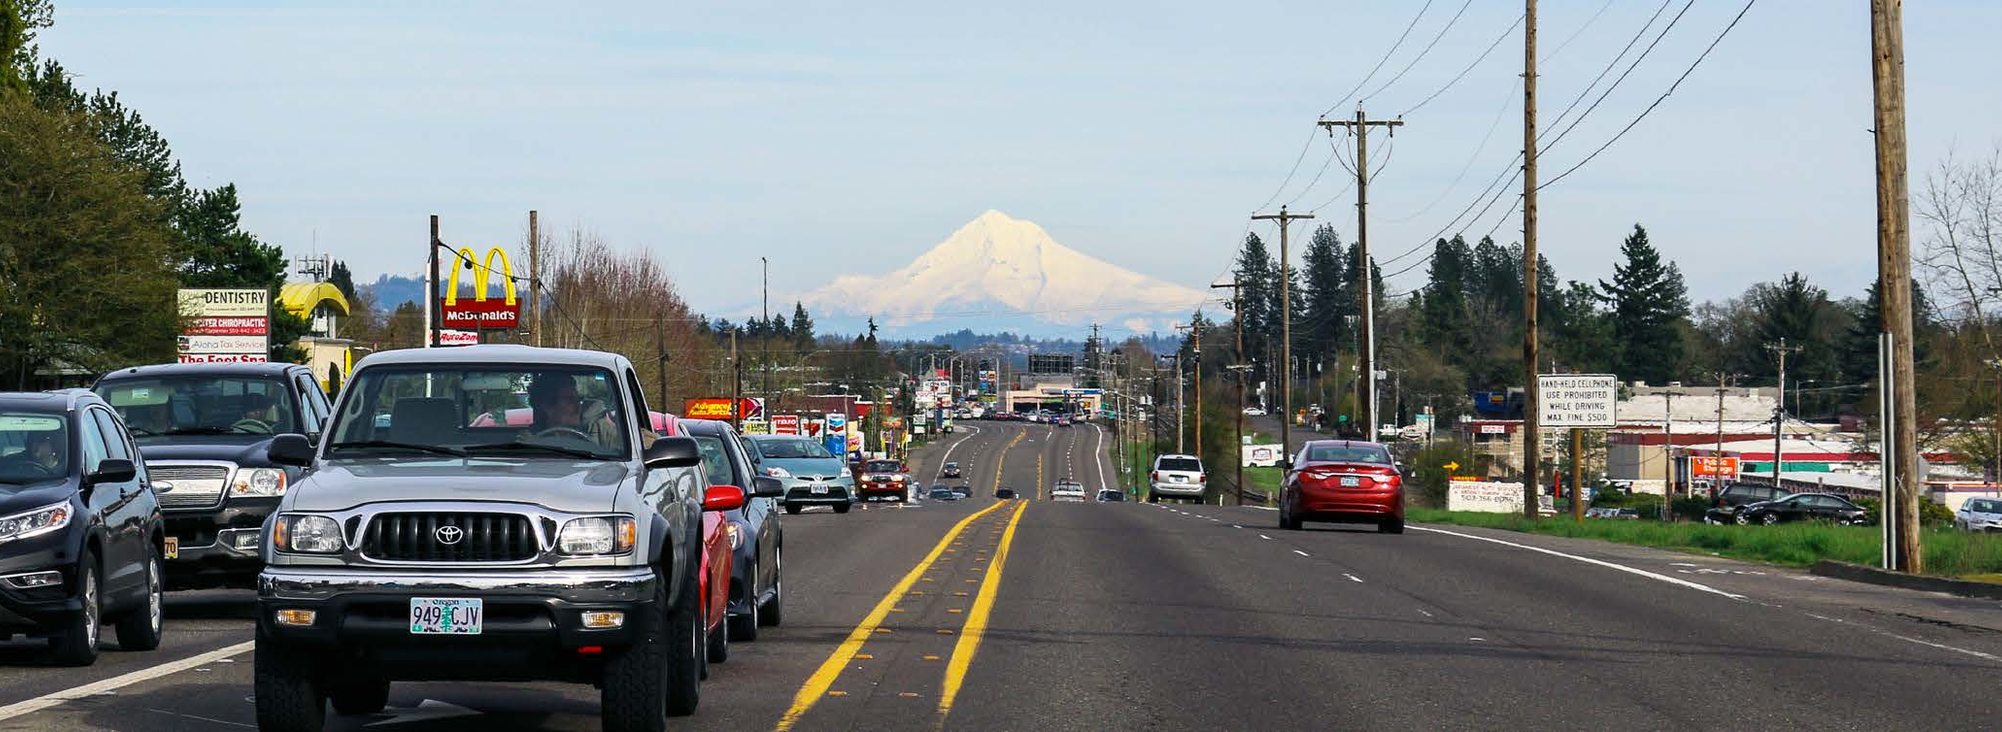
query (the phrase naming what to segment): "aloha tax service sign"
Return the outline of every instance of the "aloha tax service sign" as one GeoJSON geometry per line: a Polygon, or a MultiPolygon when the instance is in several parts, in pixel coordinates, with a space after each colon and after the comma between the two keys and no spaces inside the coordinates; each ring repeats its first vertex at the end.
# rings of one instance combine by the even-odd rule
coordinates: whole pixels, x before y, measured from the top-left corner
{"type": "Polygon", "coordinates": [[[179,313],[188,323],[182,335],[177,338],[178,361],[182,363],[259,363],[269,361],[270,291],[259,288],[240,289],[178,289],[179,313]]]}

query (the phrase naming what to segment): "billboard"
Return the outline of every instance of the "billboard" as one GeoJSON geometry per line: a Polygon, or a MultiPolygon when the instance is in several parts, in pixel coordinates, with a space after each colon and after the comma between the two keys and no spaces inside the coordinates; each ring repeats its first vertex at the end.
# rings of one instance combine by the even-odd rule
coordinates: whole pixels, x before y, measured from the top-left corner
{"type": "Polygon", "coordinates": [[[1537,409],[1540,424],[1545,427],[1558,428],[1610,428],[1617,425],[1615,409],[1618,388],[1617,377],[1610,375],[1539,375],[1537,409]]]}
{"type": "Polygon", "coordinates": [[[1689,456],[1690,475],[1694,479],[1733,480],[1739,478],[1740,466],[1740,458],[1735,456],[1689,456]]]}
{"type": "MultiPolygon", "coordinates": [[[[1523,509],[1523,486],[1518,482],[1466,481],[1454,480],[1448,486],[1447,507],[1448,511],[1463,511],[1505,513],[1521,513],[1523,509]]],[[[1539,512],[1547,514],[1555,514],[1551,496],[1545,495],[1539,497],[1539,512]]]]}
{"type": "Polygon", "coordinates": [[[471,248],[463,247],[457,250],[458,261],[453,266],[441,307],[443,327],[470,330],[510,330],[519,327],[520,308],[515,280],[509,260],[504,250],[498,247],[489,249],[482,264],[475,266],[475,254],[471,248]],[[504,299],[492,301],[489,292],[494,260],[500,259],[504,299]],[[473,298],[459,299],[459,279],[461,270],[474,269],[473,298]]]}
{"type": "Polygon", "coordinates": [[[270,293],[264,289],[180,289],[178,295],[180,315],[190,322],[177,341],[178,360],[183,363],[254,363],[267,361],[269,352],[270,293]]]}
{"type": "MultiPolygon", "coordinates": [[[[727,420],[731,418],[732,398],[691,398],[684,401],[683,417],[694,419],[727,420]]],[[[735,416],[747,419],[762,417],[762,400],[746,397],[735,400],[738,411],[735,416]]]]}

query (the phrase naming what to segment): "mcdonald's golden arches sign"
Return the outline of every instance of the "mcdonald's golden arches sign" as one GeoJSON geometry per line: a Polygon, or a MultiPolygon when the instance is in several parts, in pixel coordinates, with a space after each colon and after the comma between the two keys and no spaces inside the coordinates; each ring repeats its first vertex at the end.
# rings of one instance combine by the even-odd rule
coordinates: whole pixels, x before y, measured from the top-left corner
{"type": "Polygon", "coordinates": [[[477,259],[472,248],[464,247],[457,250],[457,260],[454,264],[442,302],[442,326],[448,329],[473,330],[509,330],[519,327],[520,307],[516,285],[510,262],[505,251],[497,247],[488,250],[483,261],[477,259]],[[490,292],[491,279],[495,273],[493,266],[496,257],[499,261],[504,298],[492,299],[490,292]],[[473,270],[472,297],[460,298],[460,273],[465,270],[473,270]]]}

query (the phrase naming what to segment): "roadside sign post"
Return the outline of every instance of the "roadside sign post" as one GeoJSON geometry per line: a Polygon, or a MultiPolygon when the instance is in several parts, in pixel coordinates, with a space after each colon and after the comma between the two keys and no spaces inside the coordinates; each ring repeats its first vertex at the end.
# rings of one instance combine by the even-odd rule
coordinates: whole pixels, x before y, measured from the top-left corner
{"type": "Polygon", "coordinates": [[[1617,425],[1616,413],[1618,381],[1615,375],[1539,375],[1538,382],[1537,414],[1539,423],[1546,427],[1570,429],[1571,486],[1572,490],[1571,512],[1574,521],[1582,522],[1584,513],[1582,460],[1583,454],[1583,430],[1589,428],[1611,428],[1617,425]]]}

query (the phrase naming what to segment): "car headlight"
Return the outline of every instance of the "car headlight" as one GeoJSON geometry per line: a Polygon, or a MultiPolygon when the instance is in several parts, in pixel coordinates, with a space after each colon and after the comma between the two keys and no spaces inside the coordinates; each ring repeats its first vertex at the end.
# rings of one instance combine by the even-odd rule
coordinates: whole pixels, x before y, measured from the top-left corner
{"type": "Polygon", "coordinates": [[[615,517],[593,517],[573,519],[565,523],[559,531],[557,541],[559,553],[569,555],[609,555],[622,554],[632,550],[636,541],[636,522],[632,517],[619,516],[615,517]]]}
{"type": "Polygon", "coordinates": [[[0,543],[46,534],[66,527],[72,518],[73,510],[67,501],[0,518],[0,543]]]}
{"type": "Polygon", "coordinates": [[[232,488],[233,495],[251,497],[275,497],[283,495],[288,485],[288,478],[284,469],[270,468],[238,469],[232,488]]]}
{"type": "Polygon", "coordinates": [[[781,467],[774,466],[766,469],[766,473],[769,477],[780,478],[789,478],[793,477],[790,472],[781,467]]]}
{"type": "Polygon", "coordinates": [[[732,521],[724,523],[724,530],[728,538],[731,549],[734,551],[740,547],[742,539],[742,529],[736,522],[732,521]]]}
{"type": "Polygon", "coordinates": [[[278,551],[313,554],[336,554],[344,547],[339,523],[331,517],[311,514],[284,514],[273,523],[272,538],[274,546],[278,551]]]}

